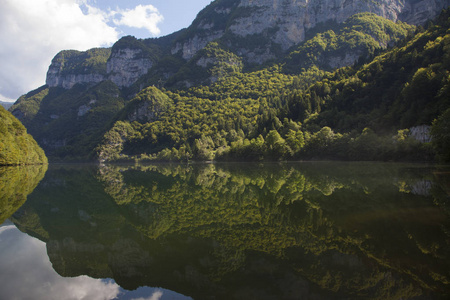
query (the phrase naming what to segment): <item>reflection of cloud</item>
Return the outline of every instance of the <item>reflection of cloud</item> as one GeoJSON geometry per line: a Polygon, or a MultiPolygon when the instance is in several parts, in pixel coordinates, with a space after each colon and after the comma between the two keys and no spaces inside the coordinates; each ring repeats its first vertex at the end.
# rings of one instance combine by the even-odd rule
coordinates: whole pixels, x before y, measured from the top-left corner
{"type": "Polygon", "coordinates": [[[0,226],[0,241],[2,240],[1,237],[2,237],[1,234],[6,231],[10,230],[15,229],[15,226],[11,225],[6,225],[8,226],[0,226]]]}
{"type": "Polygon", "coordinates": [[[192,300],[192,298],[175,292],[173,291],[161,288],[141,287],[133,291],[127,291],[123,290],[118,299],[129,300],[192,300]]]}
{"type": "Polygon", "coordinates": [[[93,279],[86,276],[82,276],[74,278],[64,278],[57,274],[53,269],[47,255],[45,243],[22,233],[12,225],[0,227],[0,299],[31,299],[38,300],[43,299],[47,300],[58,299],[81,300],[110,299],[114,299],[119,295],[120,289],[116,283],[103,281],[98,279],[93,279]]]}
{"type": "Polygon", "coordinates": [[[163,292],[160,290],[158,290],[154,292],[153,295],[148,298],[137,298],[131,300],[160,300],[163,295],[163,292]]]}

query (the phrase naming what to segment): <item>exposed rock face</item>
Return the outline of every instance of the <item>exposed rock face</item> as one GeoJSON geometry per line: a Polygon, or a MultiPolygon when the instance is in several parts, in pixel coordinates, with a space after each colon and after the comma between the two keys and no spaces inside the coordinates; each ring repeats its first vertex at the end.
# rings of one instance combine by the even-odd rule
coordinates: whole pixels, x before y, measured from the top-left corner
{"type": "Polygon", "coordinates": [[[54,66],[51,65],[47,74],[46,84],[51,87],[61,87],[65,89],[71,89],[74,85],[79,84],[96,84],[101,82],[105,80],[105,76],[98,74],[75,74],[59,75],[55,70],[51,70],[54,66]]]}
{"type": "Polygon", "coordinates": [[[65,147],[67,144],[67,139],[45,139],[45,138],[39,141],[46,149],[59,149],[57,148],[65,147]]]}
{"type": "Polygon", "coordinates": [[[405,4],[399,16],[399,20],[412,24],[417,25],[425,23],[428,20],[433,18],[444,8],[448,7],[450,4],[450,0],[425,0],[407,1],[403,0],[405,4]]]}
{"type": "Polygon", "coordinates": [[[336,69],[334,68],[339,68],[353,64],[354,62],[358,60],[358,59],[362,53],[354,52],[356,53],[346,53],[344,57],[338,56],[333,57],[329,58],[327,62],[326,62],[331,68],[336,69]]]}
{"type": "Polygon", "coordinates": [[[433,182],[429,180],[421,180],[411,185],[411,193],[415,195],[428,196],[430,195],[430,192],[433,186],[433,182]]]}
{"type": "Polygon", "coordinates": [[[204,68],[205,68],[211,65],[216,65],[220,63],[222,63],[226,64],[230,66],[234,66],[237,68],[242,68],[242,62],[238,59],[233,59],[233,58],[225,60],[221,60],[215,57],[201,57],[196,63],[196,65],[200,66],[204,68]]]}
{"type": "Polygon", "coordinates": [[[410,128],[410,135],[416,140],[420,142],[425,143],[431,142],[431,136],[430,132],[431,130],[431,126],[425,125],[421,125],[423,126],[418,126],[410,128]]]}
{"type": "MultiPolygon", "coordinates": [[[[260,64],[277,57],[282,52],[304,41],[307,31],[319,24],[331,21],[341,23],[356,13],[370,12],[394,21],[402,21],[412,24],[420,24],[437,15],[442,8],[450,6],[450,0],[271,0],[216,0],[199,13],[193,24],[176,39],[167,44],[168,49],[158,51],[168,51],[173,55],[179,55],[185,60],[190,60],[211,41],[219,40],[234,53],[242,57],[246,63],[260,64]]],[[[92,49],[85,52],[73,51],[61,51],[53,60],[47,74],[47,86],[71,89],[76,84],[96,84],[105,80],[110,80],[120,87],[129,87],[150,70],[159,60],[155,54],[155,48],[144,40],[138,40],[132,37],[126,37],[117,42],[112,49],[92,49]]],[[[351,53],[344,58],[337,57],[328,63],[333,67],[341,67],[353,62],[358,53],[351,53]]],[[[197,65],[206,66],[208,61],[199,61],[197,65]]]]}
{"type": "Polygon", "coordinates": [[[80,117],[81,117],[85,115],[89,112],[90,109],[91,111],[91,107],[90,107],[86,105],[83,105],[79,107],[77,116],[80,117]]]}
{"type": "Polygon", "coordinates": [[[272,53],[268,47],[264,48],[260,47],[255,49],[249,50],[250,49],[241,48],[237,51],[239,55],[245,58],[248,63],[253,63],[260,64],[269,60],[274,59],[277,57],[272,53]]]}
{"type": "Polygon", "coordinates": [[[305,35],[305,31],[315,26],[320,23],[332,20],[340,23],[356,13],[361,12],[371,12],[390,20],[395,21],[401,20],[415,25],[423,23],[428,19],[434,17],[443,8],[450,5],[450,1],[446,0],[419,1],[397,0],[366,1],[356,0],[252,0],[242,0],[238,7],[254,8],[254,13],[247,17],[236,20],[230,29],[234,34],[241,36],[245,36],[253,34],[258,34],[270,28],[279,28],[273,37],[273,41],[281,45],[283,49],[287,49],[292,46],[304,40],[305,35]]]}
{"type": "Polygon", "coordinates": [[[153,61],[142,54],[142,49],[135,49],[131,48],[117,49],[111,53],[111,49],[103,49],[108,52],[108,56],[95,56],[95,54],[87,55],[88,52],[68,51],[63,51],[56,55],[51,64],[47,73],[46,84],[51,87],[61,87],[68,90],[77,84],[85,84],[94,85],[106,80],[110,80],[120,87],[129,87],[138,80],[141,76],[146,74],[153,65],[153,61]],[[90,60],[96,61],[91,64],[90,60]]]}
{"type": "Polygon", "coordinates": [[[128,120],[131,122],[135,121],[144,122],[149,122],[154,121],[156,120],[159,113],[160,108],[155,109],[151,103],[147,102],[144,102],[139,105],[132,111],[130,112],[128,116],[128,120]]]}
{"type": "Polygon", "coordinates": [[[191,59],[197,52],[205,47],[208,43],[217,39],[223,36],[224,31],[216,31],[208,35],[201,37],[197,35],[190,39],[182,43],[178,42],[171,51],[172,54],[175,54],[181,51],[182,57],[186,60],[191,59]]]}
{"type": "Polygon", "coordinates": [[[243,37],[254,34],[260,34],[271,28],[278,28],[272,38],[273,42],[279,44],[285,50],[296,44],[300,43],[304,40],[306,30],[314,27],[319,23],[325,22],[331,20],[339,23],[343,22],[348,18],[358,12],[371,12],[391,20],[396,21],[404,5],[404,1],[393,0],[371,1],[349,0],[309,0],[242,0],[239,6],[255,10],[252,14],[237,20],[230,26],[230,30],[235,34],[243,37]]]}
{"type": "Polygon", "coordinates": [[[109,49],[99,48],[97,49],[91,49],[84,52],[69,50],[61,51],[54,57],[47,73],[46,84],[51,87],[61,87],[66,89],[70,89],[77,84],[96,84],[106,80],[106,61],[112,51],[109,49]]]}
{"type": "Polygon", "coordinates": [[[209,77],[206,81],[210,83],[214,83],[220,78],[234,72],[241,72],[243,67],[242,59],[238,56],[233,53],[224,50],[219,47],[218,43],[213,42],[203,49],[192,62],[197,66],[199,66],[205,69],[208,69],[209,77]]]}
{"type": "MultiPolygon", "coordinates": [[[[341,23],[354,14],[362,12],[370,12],[394,21],[403,21],[414,25],[421,24],[434,17],[439,13],[441,9],[450,5],[450,0],[382,0],[378,1],[362,0],[240,0],[236,8],[225,7],[231,0],[222,2],[214,7],[210,5],[219,20],[223,14],[233,17],[233,12],[240,10],[240,17],[236,17],[224,27],[210,20],[195,22],[192,26],[202,32],[178,43],[172,49],[172,55],[181,51],[183,59],[190,59],[209,42],[222,37],[227,32],[242,38],[258,35],[266,36],[268,47],[271,42],[279,45],[284,51],[305,40],[306,31],[320,23],[331,21],[341,23]]],[[[263,49],[251,50],[243,48],[238,49],[239,55],[243,55],[248,62],[261,63],[273,58],[273,54],[263,49]]]]}
{"type": "Polygon", "coordinates": [[[114,82],[117,86],[122,87],[129,87],[135,82],[143,75],[147,74],[148,70],[154,65],[151,59],[142,56],[142,49],[136,49],[126,48],[124,49],[119,49],[111,54],[111,56],[107,63],[107,67],[108,79],[114,82]]]}

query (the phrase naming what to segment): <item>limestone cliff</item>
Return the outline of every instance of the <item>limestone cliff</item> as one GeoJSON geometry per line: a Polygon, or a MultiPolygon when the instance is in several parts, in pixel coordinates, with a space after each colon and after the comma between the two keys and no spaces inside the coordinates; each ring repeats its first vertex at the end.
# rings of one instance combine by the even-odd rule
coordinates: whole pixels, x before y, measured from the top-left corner
{"type": "MultiPolygon", "coordinates": [[[[381,0],[377,1],[343,0],[216,0],[200,12],[190,27],[170,36],[157,39],[138,40],[130,35],[121,39],[110,49],[92,49],[85,52],[73,51],[63,51],[56,55],[48,71],[46,82],[48,86],[69,89],[78,84],[88,84],[93,85],[109,79],[121,88],[130,87],[152,70],[152,74],[157,74],[155,80],[168,79],[164,72],[158,72],[167,66],[160,63],[162,58],[177,57],[185,62],[196,58],[196,54],[211,42],[218,41],[221,46],[242,58],[244,63],[260,64],[287,54],[288,50],[304,41],[309,32],[317,26],[332,22],[340,25],[350,17],[360,12],[370,12],[395,22],[402,21],[412,24],[422,24],[439,13],[441,9],[450,5],[450,0],[381,0]]],[[[340,67],[353,63],[361,53],[349,53],[330,60],[329,65],[333,67],[340,67]]],[[[205,68],[211,60],[200,60],[196,65],[205,68]]],[[[178,73],[181,65],[170,71],[172,75],[178,73]]],[[[209,82],[214,82],[216,77],[212,76],[209,82]]]]}
{"type": "Polygon", "coordinates": [[[248,62],[261,63],[275,57],[270,47],[280,47],[284,51],[305,40],[306,32],[317,25],[331,21],[341,23],[356,13],[365,12],[371,12],[395,22],[402,21],[416,25],[421,24],[434,17],[445,7],[450,5],[450,0],[382,0],[378,1],[340,0],[221,0],[212,3],[201,12],[188,30],[192,33],[176,43],[172,49],[172,54],[180,53],[184,59],[190,59],[209,42],[218,39],[225,39],[229,47],[236,48],[238,54],[243,56],[248,62]],[[261,44],[255,47],[243,47],[238,39],[255,39],[257,36],[261,44]]]}
{"type": "Polygon", "coordinates": [[[302,42],[305,38],[305,32],[320,23],[323,23],[331,20],[341,23],[353,15],[360,12],[371,12],[391,20],[396,21],[404,5],[403,1],[393,0],[371,1],[349,0],[310,0],[274,0],[242,0],[238,7],[252,9],[253,13],[245,17],[239,18],[230,26],[230,30],[236,35],[244,37],[250,35],[263,33],[269,29],[276,28],[271,40],[280,45],[285,50],[296,44],[302,42]]]}
{"type": "Polygon", "coordinates": [[[142,49],[127,47],[128,48],[118,49],[113,51],[107,63],[107,69],[108,79],[115,83],[118,87],[129,87],[138,80],[141,76],[146,74],[153,65],[154,62],[149,58],[145,57],[142,49]]]}
{"type": "Polygon", "coordinates": [[[93,49],[83,52],[72,50],[66,50],[59,53],[54,57],[47,73],[46,84],[50,87],[61,87],[66,89],[70,89],[76,84],[93,84],[101,82],[105,80],[107,76],[106,71],[106,62],[111,53],[110,49],[98,48],[100,49],[93,49]]]}
{"type": "Polygon", "coordinates": [[[119,87],[129,87],[134,83],[151,68],[156,60],[157,51],[148,47],[143,43],[133,37],[127,36],[118,41],[112,48],[98,49],[92,49],[84,52],[69,50],[58,53],[52,61],[47,74],[46,84],[50,87],[61,87],[65,89],[70,89],[77,84],[84,84],[93,85],[109,79],[119,87]]]}

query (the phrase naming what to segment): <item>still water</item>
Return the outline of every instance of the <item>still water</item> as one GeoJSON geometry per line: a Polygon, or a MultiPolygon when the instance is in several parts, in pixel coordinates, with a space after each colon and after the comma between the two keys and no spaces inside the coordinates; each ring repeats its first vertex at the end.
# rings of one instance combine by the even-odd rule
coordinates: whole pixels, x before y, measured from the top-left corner
{"type": "Polygon", "coordinates": [[[321,299],[448,299],[450,295],[450,168],[411,164],[365,163],[319,163],[253,164],[227,164],[83,166],[51,165],[48,170],[44,167],[0,168],[0,249],[0,299],[321,299]]]}

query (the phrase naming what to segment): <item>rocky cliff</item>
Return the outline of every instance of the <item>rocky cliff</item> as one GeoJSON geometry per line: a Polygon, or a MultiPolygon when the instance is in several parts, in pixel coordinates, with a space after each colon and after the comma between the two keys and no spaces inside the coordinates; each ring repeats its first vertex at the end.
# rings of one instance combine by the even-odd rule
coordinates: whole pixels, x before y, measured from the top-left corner
{"type": "Polygon", "coordinates": [[[111,53],[111,49],[92,49],[84,52],[69,50],[62,51],[54,57],[47,73],[46,84],[50,87],[62,87],[66,89],[70,89],[76,84],[90,83],[89,84],[102,82],[107,78],[106,67],[106,62],[111,53]]]}
{"type": "Polygon", "coordinates": [[[112,54],[107,64],[107,68],[108,78],[118,86],[121,87],[128,87],[132,85],[138,78],[147,73],[150,68],[152,67],[153,63],[150,59],[143,57],[139,58],[139,56],[142,52],[140,49],[125,48],[117,51],[112,54]]]}
{"type": "Polygon", "coordinates": [[[109,79],[119,87],[129,87],[138,80],[141,76],[146,74],[153,65],[155,60],[155,54],[142,43],[130,36],[120,39],[111,49],[93,49],[83,52],[75,51],[71,50],[67,51],[62,51],[56,55],[51,64],[47,73],[46,84],[50,87],[61,87],[65,89],[70,89],[77,84],[96,84],[109,79]]]}
{"type": "Polygon", "coordinates": [[[184,59],[190,59],[209,42],[213,40],[224,38],[229,46],[236,48],[238,54],[243,56],[249,62],[261,63],[275,57],[271,46],[280,47],[284,51],[305,40],[306,33],[317,25],[332,21],[340,24],[356,13],[365,12],[373,13],[395,22],[402,21],[416,25],[421,24],[434,17],[439,13],[441,9],[450,5],[450,0],[383,0],[379,1],[335,0],[223,0],[214,2],[202,11],[188,30],[197,32],[185,39],[176,43],[172,49],[173,54],[180,53],[184,59]],[[255,47],[242,47],[239,42],[240,39],[253,39],[257,36],[262,43],[255,47]]]}
{"type": "MultiPolygon", "coordinates": [[[[439,13],[441,9],[450,5],[450,0],[382,0],[378,1],[336,0],[216,0],[200,12],[190,27],[171,37],[164,37],[164,48],[157,39],[139,40],[132,37],[121,38],[111,49],[93,49],[85,52],[71,51],[62,51],[53,60],[47,74],[47,85],[51,87],[62,87],[68,90],[78,83],[85,84],[95,84],[109,79],[121,88],[132,86],[159,62],[165,52],[174,57],[180,57],[185,61],[189,61],[212,41],[219,41],[222,47],[227,48],[243,59],[245,63],[260,64],[278,57],[288,50],[304,41],[308,33],[318,25],[329,23],[341,24],[356,13],[370,12],[395,22],[401,21],[416,25],[422,24],[439,13]]],[[[358,58],[359,54],[349,53],[342,61],[335,61],[329,64],[338,67],[351,64],[358,58]]],[[[197,65],[205,67],[201,60],[197,65]]],[[[216,81],[211,77],[210,82],[216,81]]]]}
{"type": "MultiPolygon", "coordinates": [[[[377,62],[370,64],[369,70],[345,84],[335,82],[333,88],[328,84],[312,87],[318,90],[304,95],[300,90],[320,79],[325,72],[360,61],[365,63],[384,48],[394,45],[415,32],[414,26],[399,21],[422,22],[449,4],[450,0],[404,1],[397,0],[369,1],[338,0],[282,1],[216,0],[200,12],[190,27],[166,37],[154,39],[137,39],[130,36],[121,38],[111,49],[93,49],[86,51],[62,51],[53,60],[48,72],[46,85],[21,97],[11,109],[51,157],[97,157],[98,149],[106,148],[109,152],[99,158],[146,153],[156,153],[165,147],[169,149],[185,142],[191,147],[211,125],[211,133],[242,129],[241,137],[254,132],[266,134],[269,130],[263,126],[281,127],[281,115],[275,118],[276,109],[287,105],[293,120],[302,122],[331,103],[330,98],[348,102],[342,105],[346,122],[339,119],[331,109],[320,124],[332,124],[333,130],[351,130],[367,121],[356,122],[353,113],[345,110],[351,108],[369,114],[365,119],[378,118],[370,111],[376,108],[380,99],[397,99],[395,95],[407,95],[406,100],[397,106],[398,110],[388,116],[396,130],[430,123],[437,115],[432,109],[418,121],[414,120],[418,113],[410,108],[407,121],[393,120],[403,113],[413,99],[423,99],[432,93],[416,93],[422,90],[422,85],[407,85],[407,78],[422,79],[423,70],[414,75],[419,67],[426,68],[433,62],[443,61],[445,28],[448,12],[434,20],[444,31],[435,33],[429,44],[422,41],[414,52],[405,55],[399,66],[391,70],[390,62],[382,66],[383,59],[378,56],[377,62]],[[361,92],[361,101],[354,101],[353,92],[370,86],[387,69],[377,89],[361,92]],[[404,81],[396,82],[389,95],[383,87],[389,85],[399,71],[404,81]],[[125,136],[136,133],[132,146],[125,136]],[[166,102],[160,93],[169,97],[172,103],[166,102]],[[405,87],[404,92],[396,91],[399,86],[405,87]],[[184,90],[193,86],[197,89],[184,90]]],[[[446,75],[429,84],[424,76],[424,90],[446,84],[446,75]]],[[[233,136],[217,136],[218,146],[235,141],[233,136]]],[[[200,147],[210,150],[214,141],[206,142],[200,147]]],[[[428,74],[437,74],[435,65],[428,74]]],[[[386,111],[394,112],[391,108],[383,106],[386,111]]]]}

